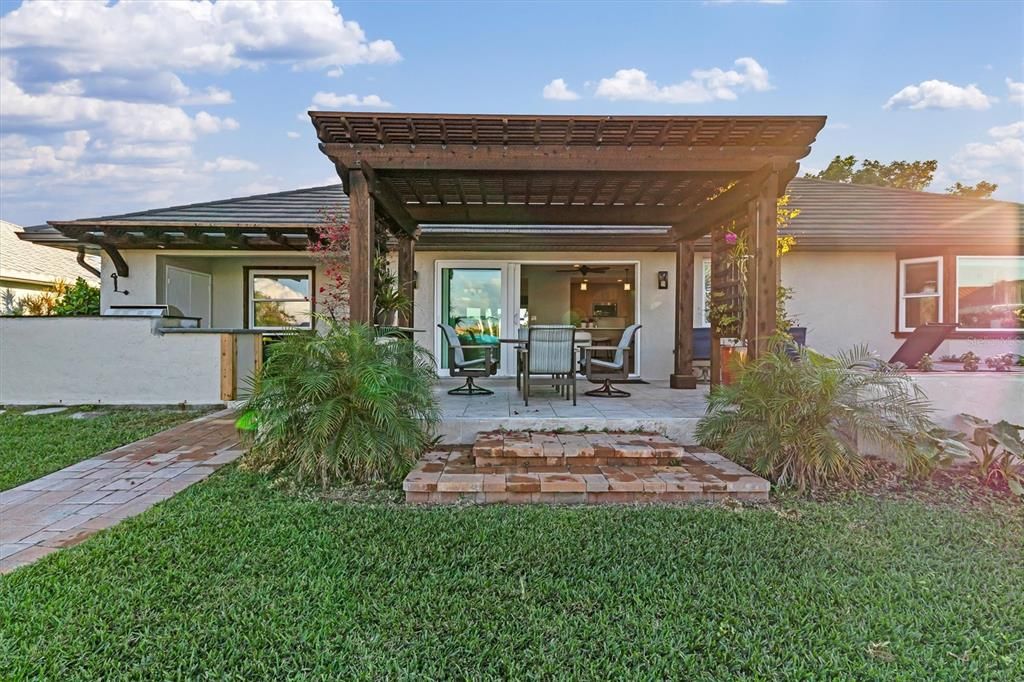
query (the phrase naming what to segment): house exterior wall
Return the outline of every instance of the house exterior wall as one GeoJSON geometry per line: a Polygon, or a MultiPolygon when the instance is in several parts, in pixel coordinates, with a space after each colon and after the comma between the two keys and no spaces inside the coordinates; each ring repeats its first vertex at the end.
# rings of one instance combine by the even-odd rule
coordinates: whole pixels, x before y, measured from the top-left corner
{"type": "Polygon", "coordinates": [[[130,291],[127,295],[114,292],[114,284],[109,275],[116,271],[112,262],[104,253],[102,261],[101,311],[112,305],[141,305],[165,303],[166,268],[170,265],[211,275],[212,311],[211,327],[235,329],[244,327],[246,282],[244,272],[245,267],[278,267],[315,268],[316,288],[324,284],[326,277],[322,269],[307,255],[289,255],[285,252],[232,252],[218,251],[172,252],[157,250],[123,250],[122,254],[129,267],[129,278],[119,278],[118,289],[130,291]]]}

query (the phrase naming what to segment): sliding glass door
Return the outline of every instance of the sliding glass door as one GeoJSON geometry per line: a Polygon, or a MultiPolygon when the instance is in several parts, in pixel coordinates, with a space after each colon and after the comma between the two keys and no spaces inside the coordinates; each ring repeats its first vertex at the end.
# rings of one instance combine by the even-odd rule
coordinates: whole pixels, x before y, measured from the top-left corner
{"type": "MultiPolygon", "coordinates": [[[[440,321],[453,327],[463,345],[472,346],[491,346],[493,356],[500,358],[501,350],[499,340],[501,336],[504,297],[502,267],[446,267],[441,269],[440,298],[441,311],[440,321]]],[[[442,335],[441,344],[441,366],[447,369],[449,356],[447,342],[442,335]]],[[[487,351],[483,348],[465,350],[467,360],[482,358],[487,351]]]]}

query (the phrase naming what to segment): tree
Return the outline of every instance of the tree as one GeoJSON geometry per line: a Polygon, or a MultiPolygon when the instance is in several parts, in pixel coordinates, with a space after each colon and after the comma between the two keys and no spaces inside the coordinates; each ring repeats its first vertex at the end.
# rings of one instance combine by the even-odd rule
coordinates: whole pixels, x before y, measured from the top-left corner
{"type": "Polygon", "coordinates": [[[965,197],[984,199],[990,198],[993,193],[998,189],[999,185],[982,180],[974,185],[967,185],[957,182],[952,186],[945,188],[948,194],[965,197]]]}
{"type": "Polygon", "coordinates": [[[100,288],[92,286],[82,278],[78,277],[74,284],[66,287],[54,304],[52,314],[60,316],[100,315],[100,288]]]}
{"type": "Polygon", "coordinates": [[[844,157],[836,155],[826,169],[816,174],[806,174],[805,177],[848,183],[907,189],[922,191],[931,183],[937,168],[937,160],[917,161],[894,161],[886,164],[879,161],[867,159],[863,160],[857,169],[857,158],[851,155],[844,157]]]}

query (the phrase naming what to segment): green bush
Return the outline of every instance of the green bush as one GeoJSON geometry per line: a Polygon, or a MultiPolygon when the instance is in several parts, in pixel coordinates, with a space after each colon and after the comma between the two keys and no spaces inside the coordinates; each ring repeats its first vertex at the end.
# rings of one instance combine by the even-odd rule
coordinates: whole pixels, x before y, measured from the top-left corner
{"type": "Polygon", "coordinates": [[[52,309],[52,315],[63,316],[100,315],[100,288],[92,286],[82,278],[78,277],[73,285],[68,286],[61,292],[52,309]]]}
{"type": "Polygon", "coordinates": [[[802,348],[794,361],[779,345],[746,366],[734,384],[716,387],[709,397],[707,413],[697,424],[697,440],[782,485],[794,485],[802,489],[830,482],[853,482],[862,476],[866,467],[858,445],[865,439],[899,455],[912,474],[926,473],[947,454],[966,452],[951,434],[938,430],[930,418],[930,406],[924,394],[904,372],[874,358],[862,347],[832,358],[802,348]]]}
{"type": "Polygon", "coordinates": [[[272,346],[269,357],[255,383],[239,425],[249,433],[251,444],[244,465],[255,470],[289,473],[301,482],[316,482],[325,487],[340,479],[362,482],[400,480],[427,444],[440,416],[431,390],[436,380],[435,364],[427,351],[406,339],[376,339],[372,327],[323,321],[327,328],[326,333],[306,332],[289,336],[272,346]]]}

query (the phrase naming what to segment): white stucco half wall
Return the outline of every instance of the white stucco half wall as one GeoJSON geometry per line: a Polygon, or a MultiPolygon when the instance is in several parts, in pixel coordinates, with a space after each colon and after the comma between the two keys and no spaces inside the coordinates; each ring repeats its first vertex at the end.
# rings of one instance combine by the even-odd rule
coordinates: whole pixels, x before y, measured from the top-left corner
{"type": "Polygon", "coordinates": [[[0,404],[213,404],[220,403],[220,336],[216,334],[160,334],[153,330],[154,320],[144,318],[82,317],[22,317],[0,319],[0,404]]]}

